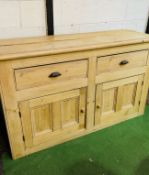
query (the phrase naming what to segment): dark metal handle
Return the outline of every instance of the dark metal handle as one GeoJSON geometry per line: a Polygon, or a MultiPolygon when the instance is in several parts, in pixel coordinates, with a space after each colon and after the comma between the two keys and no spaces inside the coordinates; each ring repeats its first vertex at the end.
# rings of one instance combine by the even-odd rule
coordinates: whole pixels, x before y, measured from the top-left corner
{"type": "Polygon", "coordinates": [[[50,74],[49,77],[49,78],[53,78],[61,76],[61,73],[57,72],[54,72],[50,74]]]}
{"type": "Polygon", "coordinates": [[[121,65],[125,65],[129,63],[127,60],[123,60],[118,64],[121,65]]]}

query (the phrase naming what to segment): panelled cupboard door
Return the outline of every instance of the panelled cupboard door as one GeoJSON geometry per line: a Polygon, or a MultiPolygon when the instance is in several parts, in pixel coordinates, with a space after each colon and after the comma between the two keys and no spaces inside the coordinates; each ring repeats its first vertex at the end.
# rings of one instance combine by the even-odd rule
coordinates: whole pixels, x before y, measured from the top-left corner
{"type": "Polygon", "coordinates": [[[135,76],[118,80],[108,82],[96,85],[96,100],[95,119],[95,125],[111,122],[117,121],[121,119],[137,113],[138,111],[139,113],[139,105],[142,91],[144,75],[137,75],[139,76],[135,76]]]}
{"type": "Polygon", "coordinates": [[[71,136],[73,134],[75,134],[86,127],[85,119],[86,115],[86,88],[80,88],[82,89],[78,89],[70,91],[57,94],[50,95],[34,99],[27,101],[20,102],[19,106],[20,108],[22,123],[23,131],[25,139],[25,144],[27,148],[32,147],[36,145],[41,144],[48,141],[52,141],[56,139],[60,139],[71,136]]]}

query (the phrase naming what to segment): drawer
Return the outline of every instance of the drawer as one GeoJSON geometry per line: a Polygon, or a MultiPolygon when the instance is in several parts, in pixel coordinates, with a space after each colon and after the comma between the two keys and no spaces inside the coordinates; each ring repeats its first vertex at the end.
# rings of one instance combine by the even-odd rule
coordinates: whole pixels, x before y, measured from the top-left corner
{"type": "Polygon", "coordinates": [[[97,65],[97,75],[106,72],[108,72],[122,70],[126,69],[139,67],[141,66],[145,66],[147,63],[148,51],[146,50],[142,51],[139,51],[127,53],[115,55],[107,56],[98,58],[97,65]]]}
{"type": "Polygon", "coordinates": [[[25,68],[17,69],[15,71],[16,86],[17,90],[21,90],[23,89],[35,87],[40,86],[44,86],[44,85],[64,83],[74,79],[86,78],[87,77],[87,73],[88,61],[86,60],[78,60],[80,61],[76,61],[60,63],[45,65],[34,67],[25,68]]]}

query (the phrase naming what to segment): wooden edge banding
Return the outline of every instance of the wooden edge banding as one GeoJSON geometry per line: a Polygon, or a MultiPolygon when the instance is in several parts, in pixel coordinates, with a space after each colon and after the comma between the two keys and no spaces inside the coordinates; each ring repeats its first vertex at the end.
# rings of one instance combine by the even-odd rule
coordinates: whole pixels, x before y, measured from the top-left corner
{"type": "Polygon", "coordinates": [[[91,57],[90,59],[89,57],[89,61],[88,76],[88,83],[87,98],[87,129],[89,129],[93,127],[94,123],[94,112],[95,108],[94,110],[95,104],[95,84],[96,68],[96,64],[97,58],[95,57],[91,57]]]}
{"type": "Polygon", "coordinates": [[[2,66],[2,64],[0,64],[0,72],[1,90],[1,94],[2,98],[3,108],[6,124],[7,131],[10,144],[11,152],[12,150],[12,155],[13,159],[15,159],[20,156],[23,155],[24,155],[24,146],[22,128],[21,121],[20,119],[18,105],[16,99],[15,89],[13,80],[13,76],[11,64],[7,62],[4,62],[2,66]],[[11,88],[11,89],[9,88],[10,86],[11,88]]]}
{"type": "Polygon", "coordinates": [[[10,40],[10,46],[8,40],[6,41],[0,41],[0,47],[1,45],[0,54],[0,61],[4,60],[8,60],[24,58],[30,57],[43,56],[54,54],[60,54],[68,52],[74,52],[99,49],[110,48],[116,47],[119,46],[123,46],[139,44],[144,44],[149,42],[149,37],[147,34],[143,34],[138,32],[134,32],[129,30],[112,30],[114,31],[99,32],[83,34],[69,35],[63,36],[65,35],[59,36],[47,37],[47,39],[44,35],[43,40],[41,37],[32,39],[29,38],[27,39],[14,40],[14,45],[12,40],[10,40]],[[16,46],[15,43],[20,43],[16,46]],[[4,45],[4,47],[2,43],[6,43],[4,45]],[[22,43],[27,43],[23,45],[22,44],[22,43]],[[106,35],[108,36],[106,39],[106,35]],[[38,38],[40,42],[38,42],[38,38]],[[46,42],[42,42],[42,40],[44,41],[46,42]],[[29,41],[28,43],[26,42],[29,41]]]}

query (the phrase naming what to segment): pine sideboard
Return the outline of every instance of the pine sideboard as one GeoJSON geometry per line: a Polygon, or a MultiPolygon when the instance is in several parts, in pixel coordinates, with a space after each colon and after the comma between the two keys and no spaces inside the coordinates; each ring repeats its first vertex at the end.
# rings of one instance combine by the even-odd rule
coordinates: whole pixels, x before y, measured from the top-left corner
{"type": "Polygon", "coordinates": [[[129,30],[116,30],[112,31],[81,34],[25,38],[5,40],[0,40],[0,89],[1,101],[3,108],[6,126],[13,159],[15,159],[69,140],[101,129],[143,114],[149,85],[149,35],[129,30]]]}

